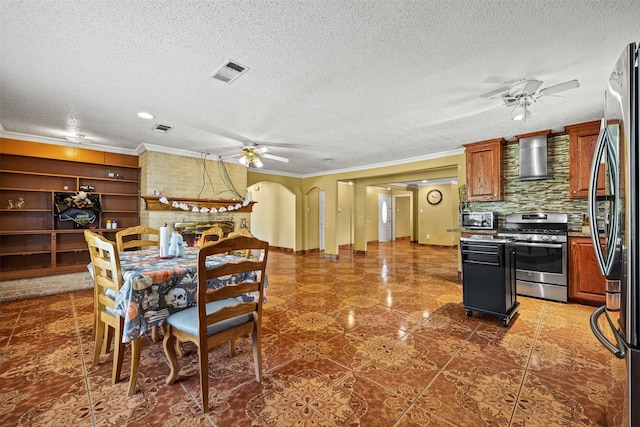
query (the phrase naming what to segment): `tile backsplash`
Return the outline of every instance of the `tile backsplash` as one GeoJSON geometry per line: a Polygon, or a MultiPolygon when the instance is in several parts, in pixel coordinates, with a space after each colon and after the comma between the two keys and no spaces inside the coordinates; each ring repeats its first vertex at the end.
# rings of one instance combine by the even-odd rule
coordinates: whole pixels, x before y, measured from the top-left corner
{"type": "Polygon", "coordinates": [[[547,157],[548,179],[531,181],[519,181],[519,147],[517,143],[506,144],[503,148],[503,175],[502,179],[503,191],[503,200],[498,202],[468,202],[468,209],[472,211],[491,211],[499,213],[499,227],[504,226],[504,218],[506,214],[524,212],[550,212],[567,213],[569,217],[569,230],[580,230],[583,214],[587,213],[587,199],[571,199],[569,187],[569,138],[567,134],[548,138],[547,157]]]}

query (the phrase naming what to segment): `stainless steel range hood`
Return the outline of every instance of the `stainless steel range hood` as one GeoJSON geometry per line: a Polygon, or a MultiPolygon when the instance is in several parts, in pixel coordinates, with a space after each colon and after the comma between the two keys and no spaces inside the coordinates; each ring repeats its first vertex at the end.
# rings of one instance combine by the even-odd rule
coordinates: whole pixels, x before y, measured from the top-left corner
{"type": "Polygon", "coordinates": [[[520,175],[519,180],[540,180],[553,178],[547,174],[547,133],[544,134],[521,138],[519,140],[519,159],[520,175]]]}

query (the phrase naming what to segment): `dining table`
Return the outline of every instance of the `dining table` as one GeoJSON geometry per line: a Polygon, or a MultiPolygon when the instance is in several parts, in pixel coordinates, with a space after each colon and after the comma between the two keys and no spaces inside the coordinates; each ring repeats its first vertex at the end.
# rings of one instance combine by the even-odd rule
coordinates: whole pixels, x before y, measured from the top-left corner
{"type": "MultiPolygon", "coordinates": [[[[143,335],[154,327],[164,325],[169,315],[196,305],[198,248],[186,247],[182,256],[176,257],[160,257],[157,250],[124,251],[119,253],[123,279],[123,285],[115,297],[116,301],[115,312],[124,318],[123,342],[131,342],[132,354],[132,368],[128,396],[135,393],[138,366],[140,358],[140,342],[143,335]]],[[[255,280],[256,275],[255,271],[238,275],[231,275],[207,281],[207,288],[216,288],[249,280],[255,280]]],[[[221,254],[207,258],[206,263],[208,269],[222,264],[239,260],[239,255],[221,254]]]]}

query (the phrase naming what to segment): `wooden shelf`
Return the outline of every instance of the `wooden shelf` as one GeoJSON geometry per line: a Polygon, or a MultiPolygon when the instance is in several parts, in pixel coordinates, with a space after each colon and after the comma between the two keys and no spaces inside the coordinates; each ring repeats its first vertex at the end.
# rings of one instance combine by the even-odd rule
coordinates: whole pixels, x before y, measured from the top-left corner
{"type": "Polygon", "coordinates": [[[243,201],[233,200],[214,200],[187,198],[178,198],[165,196],[169,202],[168,204],[162,203],[158,200],[162,197],[148,196],[141,196],[145,200],[146,210],[159,211],[176,211],[189,212],[192,210],[187,210],[177,207],[173,207],[173,202],[182,203],[186,204],[191,208],[196,205],[199,208],[206,208],[210,209],[214,208],[219,211],[221,208],[225,208],[225,212],[219,212],[217,213],[240,212],[252,212],[252,206],[256,203],[252,201],[246,206],[242,206],[243,201]],[[229,206],[234,206],[234,210],[228,210],[229,206]],[[236,204],[241,204],[240,208],[235,208],[236,204]]]}
{"type": "Polygon", "coordinates": [[[77,228],[73,221],[62,221],[53,214],[57,193],[75,194],[83,186],[93,186],[97,191],[87,192],[97,199],[102,207],[103,213],[97,213],[92,230],[113,240],[115,232],[123,228],[139,225],[139,210],[140,206],[139,187],[140,170],[137,156],[118,155],[90,150],[74,152],[77,157],[69,157],[63,152],[44,157],[42,147],[36,144],[3,139],[0,151],[0,210],[2,217],[0,223],[0,280],[4,280],[85,271],[90,258],[83,235],[85,227],[77,228]],[[8,209],[10,199],[15,202],[22,197],[27,205],[26,209],[8,209]],[[106,220],[117,220],[120,228],[116,229],[106,229],[106,220]],[[109,177],[110,172],[127,178],[109,177]]]}

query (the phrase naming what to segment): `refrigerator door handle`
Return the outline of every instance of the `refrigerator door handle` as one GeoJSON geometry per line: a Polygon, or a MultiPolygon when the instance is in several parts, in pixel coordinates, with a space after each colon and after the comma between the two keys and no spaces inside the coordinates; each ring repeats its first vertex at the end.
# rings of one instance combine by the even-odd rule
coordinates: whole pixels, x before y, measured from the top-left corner
{"type": "Polygon", "coordinates": [[[610,170],[613,175],[609,174],[610,182],[610,189],[614,197],[618,197],[619,188],[619,183],[617,175],[617,162],[615,150],[604,118],[602,120],[601,128],[594,154],[591,170],[588,195],[589,221],[591,236],[598,265],[603,275],[608,275],[612,268],[615,256],[616,237],[618,233],[619,224],[618,219],[618,203],[614,201],[611,214],[611,221],[609,229],[606,230],[607,236],[606,259],[600,248],[600,239],[597,220],[598,211],[597,198],[597,189],[598,173],[600,165],[606,150],[607,159],[605,159],[610,170]]]}
{"type": "Polygon", "coordinates": [[[598,320],[601,315],[605,313],[606,306],[601,306],[592,313],[590,317],[590,324],[592,331],[598,340],[611,352],[619,359],[624,359],[626,355],[623,340],[616,328],[613,325],[609,317],[607,316],[607,320],[616,340],[616,344],[611,343],[603,334],[598,325],[598,320]]]}

